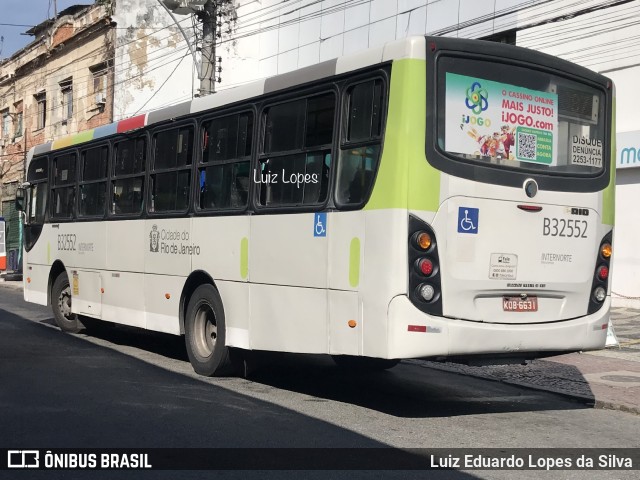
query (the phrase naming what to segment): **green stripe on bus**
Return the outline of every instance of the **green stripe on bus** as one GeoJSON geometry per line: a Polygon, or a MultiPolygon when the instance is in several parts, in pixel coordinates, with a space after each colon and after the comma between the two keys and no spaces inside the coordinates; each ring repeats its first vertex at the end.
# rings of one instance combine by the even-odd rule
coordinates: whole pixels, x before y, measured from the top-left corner
{"type": "Polygon", "coordinates": [[[614,226],[615,222],[615,181],[617,153],[616,150],[616,129],[615,125],[616,115],[616,101],[614,97],[613,101],[612,112],[611,143],[611,149],[610,182],[607,188],[603,192],[602,219],[603,224],[614,226]]]}
{"type": "Polygon", "coordinates": [[[364,208],[368,210],[395,208],[407,208],[419,210],[437,211],[439,205],[440,187],[440,172],[432,167],[425,158],[426,106],[426,61],[417,59],[401,59],[393,62],[384,145],[381,161],[374,188],[370,200],[364,208]]]}
{"type": "Polygon", "coordinates": [[[72,137],[72,145],[76,145],[82,143],[87,142],[93,139],[94,133],[94,129],[91,129],[86,131],[80,132],[72,137]]]}
{"type": "Polygon", "coordinates": [[[242,279],[246,279],[248,275],[248,238],[245,237],[241,239],[240,250],[240,274],[242,279]]]}
{"type": "Polygon", "coordinates": [[[349,282],[352,287],[356,287],[359,285],[360,265],[360,238],[354,237],[351,241],[350,246],[349,269],[349,282]]]}

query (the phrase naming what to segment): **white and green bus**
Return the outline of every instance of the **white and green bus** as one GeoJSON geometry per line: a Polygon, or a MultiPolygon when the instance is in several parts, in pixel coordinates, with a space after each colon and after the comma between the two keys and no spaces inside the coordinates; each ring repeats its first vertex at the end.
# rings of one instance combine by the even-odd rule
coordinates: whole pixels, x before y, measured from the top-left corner
{"type": "Polygon", "coordinates": [[[84,322],[105,321],[184,336],[190,361],[198,374],[213,375],[227,370],[231,352],[258,350],[332,355],[339,364],[386,368],[405,358],[497,361],[545,356],[560,352],[603,348],[610,309],[609,275],[614,217],[613,121],[614,87],[608,79],[589,70],[531,50],[475,40],[415,37],[255,82],[37,146],[29,152],[25,187],[17,201],[25,209],[24,297],[28,301],[51,306],[60,329],[76,333],[84,322]]]}

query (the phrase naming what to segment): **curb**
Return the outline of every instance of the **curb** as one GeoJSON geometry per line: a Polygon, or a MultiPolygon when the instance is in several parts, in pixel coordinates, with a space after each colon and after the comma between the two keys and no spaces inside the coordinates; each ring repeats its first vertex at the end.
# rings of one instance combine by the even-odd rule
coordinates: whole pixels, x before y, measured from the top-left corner
{"type": "Polygon", "coordinates": [[[635,406],[631,406],[604,400],[600,400],[594,397],[582,395],[564,390],[513,380],[497,378],[493,376],[475,373],[471,373],[461,372],[443,365],[426,365],[417,360],[404,360],[401,362],[419,366],[423,368],[429,368],[455,374],[462,376],[466,376],[515,386],[532,390],[543,391],[554,394],[583,403],[594,408],[620,411],[637,415],[640,415],[640,408],[635,406]]]}

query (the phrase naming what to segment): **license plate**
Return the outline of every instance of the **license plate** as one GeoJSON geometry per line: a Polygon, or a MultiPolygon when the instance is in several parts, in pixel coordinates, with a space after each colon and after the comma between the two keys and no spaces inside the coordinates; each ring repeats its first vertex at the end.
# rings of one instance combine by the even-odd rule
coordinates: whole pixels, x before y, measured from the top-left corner
{"type": "Polygon", "coordinates": [[[504,296],[503,299],[503,311],[516,312],[534,312],[538,310],[538,302],[536,296],[531,296],[524,299],[520,297],[514,297],[504,296]]]}

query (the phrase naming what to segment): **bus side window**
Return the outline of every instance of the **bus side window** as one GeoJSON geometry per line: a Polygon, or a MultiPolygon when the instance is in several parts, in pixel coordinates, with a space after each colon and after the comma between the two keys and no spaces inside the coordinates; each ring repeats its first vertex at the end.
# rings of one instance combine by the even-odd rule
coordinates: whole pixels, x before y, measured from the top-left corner
{"type": "Polygon", "coordinates": [[[338,164],[336,191],[336,200],[339,205],[356,207],[362,205],[370,195],[381,152],[382,123],[384,91],[382,80],[378,79],[356,84],[348,89],[346,99],[347,106],[346,127],[346,137],[342,141],[338,164]]]}
{"type": "Polygon", "coordinates": [[[54,169],[52,195],[51,216],[57,219],[73,219],[76,194],[76,165],[77,159],[75,153],[69,153],[54,158],[54,169]]]}
{"type": "Polygon", "coordinates": [[[191,167],[193,154],[194,128],[189,125],[159,132],[154,135],[154,149],[153,164],[150,178],[151,202],[149,211],[159,213],[159,212],[186,211],[189,205],[191,177],[191,167]]]}
{"type": "Polygon", "coordinates": [[[112,197],[111,213],[118,215],[139,215],[142,211],[144,194],[144,180],[146,153],[146,137],[139,137],[115,143],[114,149],[113,178],[111,183],[112,197]]]}
{"type": "Polygon", "coordinates": [[[109,149],[106,145],[100,147],[84,150],[81,154],[81,179],[79,189],[79,211],[78,213],[80,217],[100,217],[104,215],[106,201],[105,201],[107,178],[107,169],[109,149]]]}
{"type": "Polygon", "coordinates": [[[268,206],[291,206],[316,205],[324,203],[327,198],[334,126],[335,98],[334,93],[326,93],[269,107],[266,111],[266,127],[264,148],[260,160],[260,171],[257,175],[260,205],[268,206]]]}
{"type": "Polygon", "coordinates": [[[249,175],[253,130],[253,112],[244,112],[213,119],[203,124],[202,135],[203,155],[198,177],[200,182],[198,205],[199,210],[234,209],[244,208],[247,204],[250,179],[249,175]]]}

